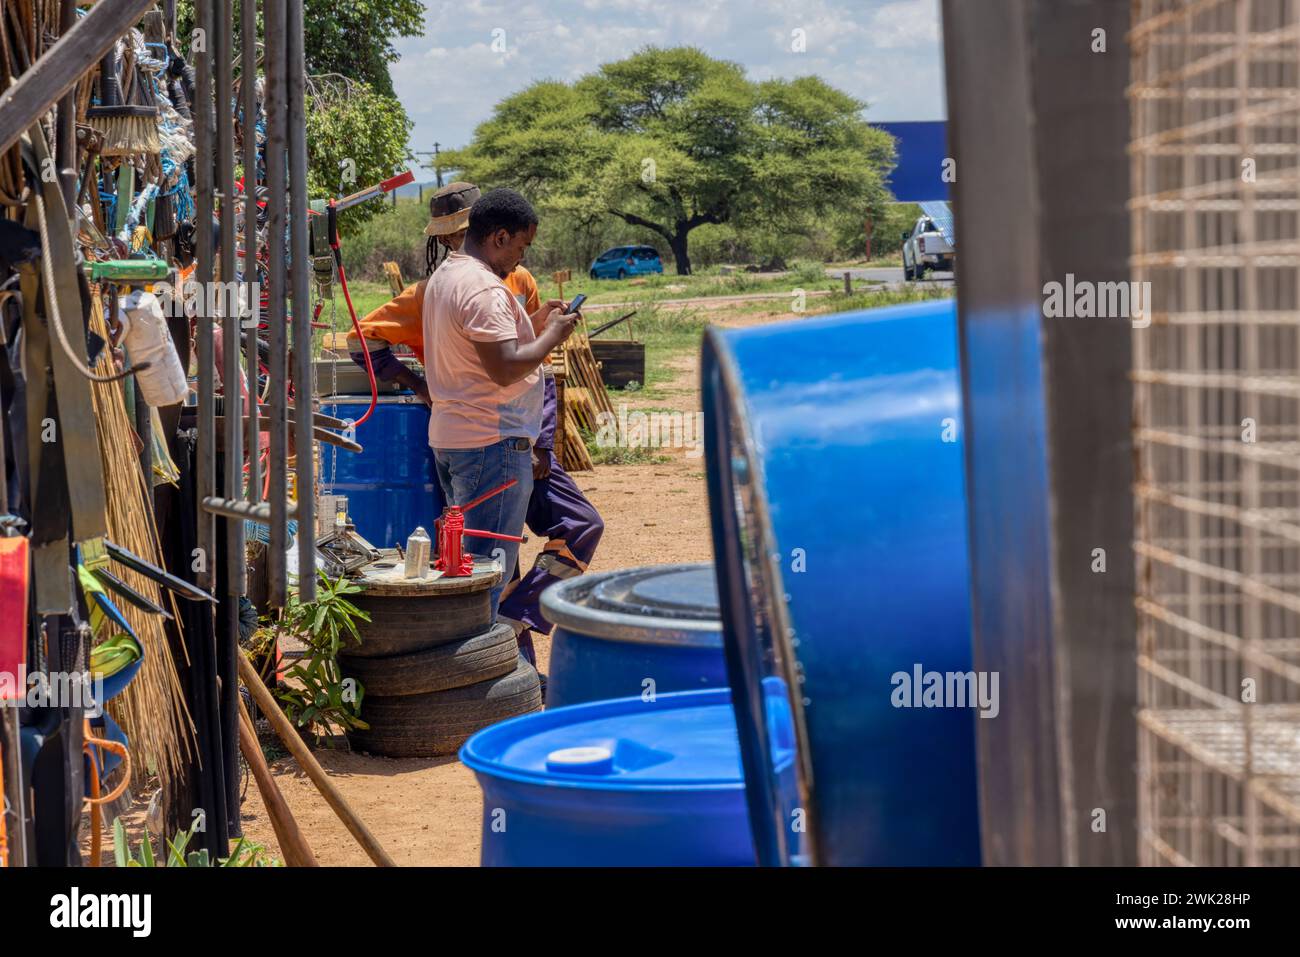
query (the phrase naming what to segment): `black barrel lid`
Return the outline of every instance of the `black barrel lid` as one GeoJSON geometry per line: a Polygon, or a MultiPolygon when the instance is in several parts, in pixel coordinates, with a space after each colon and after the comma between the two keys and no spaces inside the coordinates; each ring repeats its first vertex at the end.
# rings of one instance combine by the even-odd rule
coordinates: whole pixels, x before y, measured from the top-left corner
{"type": "Polygon", "coordinates": [[[633,569],[613,574],[598,583],[587,596],[586,604],[591,608],[631,615],[674,620],[717,621],[719,617],[719,605],[714,571],[710,564],[689,567],[675,566],[633,569]]]}
{"type": "Polygon", "coordinates": [[[674,564],[589,573],[556,583],[543,591],[541,605],[544,616],[553,624],[583,636],[654,645],[681,645],[722,649],[720,610],[712,564],[674,564]]]}

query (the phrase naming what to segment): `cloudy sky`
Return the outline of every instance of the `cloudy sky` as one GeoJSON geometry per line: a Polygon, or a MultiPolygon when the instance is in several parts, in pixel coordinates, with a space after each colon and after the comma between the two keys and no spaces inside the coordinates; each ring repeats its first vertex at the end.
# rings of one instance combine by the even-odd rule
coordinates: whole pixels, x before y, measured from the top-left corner
{"type": "Polygon", "coordinates": [[[866,117],[873,120],[928,120],[945,118],[939,0],[506,0],[425,0],[425,36],[397,42],[402,59],[391,68],[396,91],[415,126],[408,143],[413,151],[431,150],[435,141],[447,147],[464,145],[498,100],[540,79],[572,80],[606,62],[623,58],[643,46],[695,45],[712,56],[737,62],[755,79],[815,74],[869,104],[866,117]],[[792,50],[797,31],[802,31],[805,51],[792,50]]]}

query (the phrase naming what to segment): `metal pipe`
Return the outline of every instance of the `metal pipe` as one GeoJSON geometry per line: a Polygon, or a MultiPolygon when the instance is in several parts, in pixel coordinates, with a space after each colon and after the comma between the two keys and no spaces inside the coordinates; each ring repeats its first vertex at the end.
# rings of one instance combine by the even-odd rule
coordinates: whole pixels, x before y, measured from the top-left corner
{"type": "MultiPolygon", "coordinates": [[[[230,289],[236,275],[235,268],[234,122],[232,99],[232,0],[217,0],[213,47],[216,61],[216,179],[220,200],[220,245],[219,256],[220,278],[224,288],[230,289]]],[[[231,499],[243,497],[243,430],[239,421],[239,408],[241,400],[241,310],[239,302],[225,301],[222,310],[223,356],[224,494],[231,499]]],[[[227,546],[227,595],[235,600],[244,593],[244,539],[242,522],[224,522],[227,546]]],[[[236,738],[236,725],[231,718],[229,739],[236,738]]],[[[231,616],[237,645],[238,615],[231,616]]],[[[233,655],[229,662],[233,673],[233,655]]]]}
{"type": "MultiPolygon", "coordinates": [[[[272,510],[268,503],[251,503],[241,499],[232,499],[213,496],[203,499],[202,504],[203,510],[232,518],[255,521],[261,524],[269,524],[273,521],[272,510]]],[[[287,517],[295,518],[296,510],[289,507],[287,517]]]]}
{"type": "MultiPolygon", "coordinates": [[[[213,341],[212,317],[206,307],[208,290],[212,288],[213,270],[212,218],[213,214],[213,152],[211,51],[206,50],[195,55],[196,98],[192,108],[195,132],[196,279],[200,286],[199,307],[196,313],[196,340],[198,356],[196,477],[197,495],[201,502],[215,493],[215,449],[213,341]]],[[[215,573],[215,520],[212,515],[200,509],[197,516],[197,539],[201,560],[197,576],[199,586],[212,592],[215,573]]],[[[211,46],[213,39],[213,14],[211,2],[199,2],[195,8],[196,25],[211,46]]]]}
{"type": "MultiPolygon", "coordinates": [[[[219,521],[225,532],[225,590],[218,618],[216,669],[220,680],[220,713],[227,827],[230,837],[240,837],[238,689],[237,664],[240,636],[240,600],[245,591],[245,549],[244,522],[224,515],[219,521]]],[[[232,64],[233,0],[215,0],[214,56],[216,60],[216,178],[220,200],[220,278],[225,289],[237,289],[235,282],[235,227],[233,77],[232,64]]],[[[242,424],[238,413],[241,402],[241,342],[242,310],[237,293],[232,303],[228,295],[222,309],[223,357],[224,493],[228,498],[242,500],[243,462],[242,424]]]]}
{"type": "MultiPolygon", "coordinates": [[[[247,332],[248,423],[257,422],[259,414],[257,327],[260,316],[260,289],[257,270],[257,188],[258,184],[256,51],[257,47],[257,5],[255,0],[245,0],[241,7],[241,70],[242,116],[241,133],[243,145],[244,212],[243,275],[252,315],[247,332]]],[[[249,427],[248,484],[247,495],[250,502],[259,502],[261,497],[260,433],[249,427]]]]}
{"type": "Polygon", "coordinates": [[[313,426],[314,376],[310,303],[308,240],[307,155],[305,124],[305,65],[303,0],[288,0],[286,31],[287,45],[290,199],[290,253],[292,284],[296,437],[296,493],[298,518],[299,600],[305,603],[314,600],[316,572],[315,559],[315,514],[314,446],[310,438],[313,426]]]}
{"type": "MultiPolygon", "coordinates": [[[[287,275],[285,256],[277,254],[270,256],[268,316],[270,354],[268,364],[271,427],[268,462],[270,523],[268,552],[269,602],[272,607],[282,607],[287,600],[286,558],[288,509],[287,504],[287,350],[285,294],[287,275]]],[[[266,177],[269,188],[268,230],[271,248],[278,250],[283,245],[286,228],[286,152],[287,140],[286,51],[283,41],[285,26],[285,0],[265,0],[263,11],[265,46],[265,97],[267,121],[266,177]]]]}
{"type": "MultiPolygon", "coordinates": [[[[75,204],[77,188],[77,148],[75,134],[75,107],[76,87],[74,83],[59,102],[56,138],[56,157],[65,206],[73,223],[76,223],[75,204]]],[[[59,36],[66,36],[76,21],[76,5],[74,0],[62,0],[59,13],[59,36]]]]}

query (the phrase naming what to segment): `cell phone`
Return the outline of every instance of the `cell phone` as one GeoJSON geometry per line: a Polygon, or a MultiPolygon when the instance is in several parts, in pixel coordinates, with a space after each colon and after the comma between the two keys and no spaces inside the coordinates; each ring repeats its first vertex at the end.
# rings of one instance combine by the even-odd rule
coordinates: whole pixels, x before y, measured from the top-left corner
{"type": "Polygon", "coordinates": [[[587,298],[585,294],[581,294],[576,295],[569,304],[565,311],[568,314],[577,313],[587,298]]]}

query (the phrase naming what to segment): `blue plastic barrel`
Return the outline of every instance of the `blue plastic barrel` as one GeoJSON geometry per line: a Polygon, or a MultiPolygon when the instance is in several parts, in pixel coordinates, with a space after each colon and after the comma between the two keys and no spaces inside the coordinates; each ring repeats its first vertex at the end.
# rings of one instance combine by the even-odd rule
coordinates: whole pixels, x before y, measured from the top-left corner
{"type": "Polygon", "coordinates": [[[794,730],[796,774],[806,817],[809,862],[834,865],[975,865],[980,859],[976,782],[976,706],[962,693],[980,678],[972,670],[966,516],[955,301],[947,300],[707,333],[702,368],[708,482],[728,669],[741,739],[756,848],[761,864],[787,864],[800,857],[782,795],[780,765],[786,753],[770,733],[773,677],[785,682],[794,730]],[[936,674],[944,689],[937,697],[923,693],[936,674]]]}
{"type": "Polygon", "coordinates": [[[547,695],[547,706],[561,706],[606,699],[727,687],[726,668],[719,620],[715,574],[710,564],[680,564],[626,569],[586,575],[551,585],[542,595],[542,614],[557,627],[552,636],[547,695]]]}
{"type": "MultiPolygon", "coordinates": [[[[747,814],[736,726],[728,689],[658,695],[651,701],[633,698],[556,708],[495,724],[468,739],[459,758],[477,774],[484,798],[481,863],[486,866],[753,866],[755,856],[747,814]]],[[[792,787],[792,739],[788,724],[773,729],[778,742],[776,769],[792,787]]]]}
{"type": "MultiPolygon", "coordinates": [[[[409,393],[379,397],[374,414],[354,434],[363,451],[357,454],[322,442],[321,493],[347,496],[349,515],[358,532],[377,549],[405,543],[411,532],[420,525],[433,537],[435,521],[442,512],[443,501],[428,440],[429,408],[409,393]]],[[[321,411],[336,418],[355,421],[365,414],[371,398],[367,396],[330,396],[321,400],[321,411]]]]}

